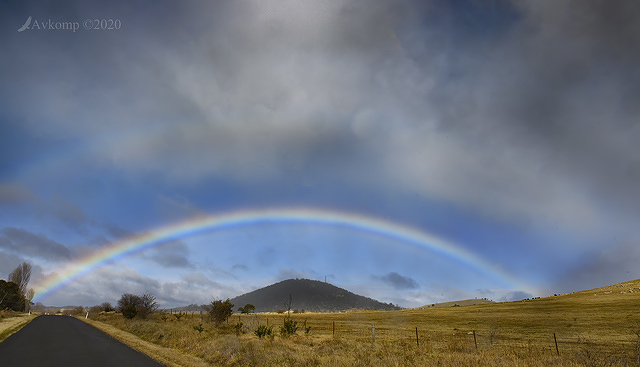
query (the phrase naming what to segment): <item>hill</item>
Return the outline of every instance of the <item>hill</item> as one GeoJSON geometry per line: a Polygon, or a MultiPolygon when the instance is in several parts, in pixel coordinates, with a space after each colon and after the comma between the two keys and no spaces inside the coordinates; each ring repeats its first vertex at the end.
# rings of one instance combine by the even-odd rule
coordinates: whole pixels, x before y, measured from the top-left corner
{"type": "Polygon", "coordinates": [[[486,304],[495,303],[495,301],[484,299],[468,299],[466,300],[455,301],[438,303],[417,307],[419,309],[426,308],[451,307],[468,306],[481,305],[486,304]]]}
{"type": "Polygon", "coordinates": [[[302,310],[316,312],[337,312],[351,310],[398,310],[402,308],[390,304],[386,304],[373,299],[358,295],[344,289],[320,281],[305,279],[289,279],[271,285],[239,296],[229,300],[235,305],[234,310],[247,304],[252,304],[256,307],[255,312],[275,312],[279,310],[287,310],[290,294],[291,296],[291,310],[302,310]]]}

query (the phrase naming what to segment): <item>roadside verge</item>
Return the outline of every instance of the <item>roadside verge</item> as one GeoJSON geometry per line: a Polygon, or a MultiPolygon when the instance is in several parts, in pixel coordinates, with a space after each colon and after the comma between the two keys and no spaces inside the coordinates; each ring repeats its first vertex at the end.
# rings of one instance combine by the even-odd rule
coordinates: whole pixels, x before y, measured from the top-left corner
{"type": "Polygon", "coordinates": [[[26,325],[36,317],[38,317],[34,314],[30,315],[25,314],[20,316],[11,317],[0,319],[0,342],[16,332],[26,325]]]}
{"type": "Polygon", "coordinates": [[[87,323],[108,334],[123,343],[147,355],[153,359],[169,367],[208,367],[209,365],[201,359],[196,357],[183,354],[173,349],[160,346],[146,341],[130,333],[126,332],[108,324],[99,321],[78,317],[78,319],[87,323]]]}

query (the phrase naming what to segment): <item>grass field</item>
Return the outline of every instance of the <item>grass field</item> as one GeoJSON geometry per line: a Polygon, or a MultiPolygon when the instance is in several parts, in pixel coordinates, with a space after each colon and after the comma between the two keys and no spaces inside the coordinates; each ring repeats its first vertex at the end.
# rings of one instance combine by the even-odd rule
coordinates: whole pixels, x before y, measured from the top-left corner
{"type": "Polygon", "coordinates": [[[156,315],[147,320],[126,320],[119,314],[94,315],[95,319],[136,335],[147,341],[200,359],[211,365],[246,366],[367,366],[374,365],[397,366],[476,366],[481,365],[504,366],[640,366],[640,280],[592,290],[532,300],[459,307],[448,307],[387,311],[368,311],[337,313],[306,313],[289,315],[301,327],[296,336],[284,338],[278,332],[286,316],[277,314],[235,315],[220,329],[195,314],[181,317],[156,315]],[[260,339],[252,332],[259,326],[268,324],[274,327],[274,336],[260,339]],[[233,324],[244,324],[237,334],[233,324]],[[304,330],[305,325],[311,329],[307,335],[304,330]],[[203,331],[196,330],[201,323],[203,331]],[[372,324],[375,329],[374,343],[372,324]]]}

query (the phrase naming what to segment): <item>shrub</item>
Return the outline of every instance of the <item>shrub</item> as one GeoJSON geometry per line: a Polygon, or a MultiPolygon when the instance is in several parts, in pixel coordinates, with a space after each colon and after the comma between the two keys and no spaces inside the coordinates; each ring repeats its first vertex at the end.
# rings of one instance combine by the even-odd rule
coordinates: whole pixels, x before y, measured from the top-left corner
{"type": "Polygon", "coordinates": [[[197,325],[194,325],[193,328],[194,330],[199,332],[199,335],[203,330],[204,332],[204,326],[203,328],[202,323],[201,323],[197,325]]]}
{"type": "Polygon", "coordinates": [[[288,337],[296,334],[299,327],[298,326],[296,321],[294,321],[289,318],[288,318],[284,320],[284,325],[280,327],[280,335],[283,337],[288,337]]]}
{"type": "Polygon", "coordinates": [[[121,311],[123,315],[126,319],[132,319],[137,315],[138,311],[135,305],[133,304],[129,304],[131,305],[128,305],[123,309],[121,311]]]}
{"type": "Polygon", "coordinates": [[[103,311],[102,307],[98,305],[94,306],[89,309],[89,315],[91,316],[95,316],[99,314],[99,313],[103,311]]]}
{"type": "Polygon", "coordinates": [[[211,302],[209,309],[209,313],[213,322],[218,326],[227,321],[229,317],[233,314],[233,305],[228,298],[226,301],[216,300],[211,302]]]}
{"type": "Polygon", "coordinates": [[[137,315],[143,318],[145,318],[156,311],[158,307],[156,297],[150,294],[146,293],[141,297],[130,293],[123,294],[118,302],[118,311],[122,312],[125,318],[131,319],[137,315]]]}
{"type": "Polygon", "coordinates": [[[271,326],[268,327],[264,325],[259,325],[257,329],[254,331],[255,335],[261,338],[265,336],[271,336],[273,333],[273,327],[271,326]]]}
{"type": "Polygon", "coordinates": [[[233,325],[234,332],[235,330],[236,335],[239,335],[242,331],[243,322],[239,322],[233,325]]]}
{"type": "Polygon", "coordinates": [[[124,293],[118,301],[118,311],[125,313],[123,312],[131,307],[136,308],[136,312],[135,312],[137,315],[137,308],[139,304],[140,306],[141,301],[140,297],[136,295],[128,293],[124,293]]]}

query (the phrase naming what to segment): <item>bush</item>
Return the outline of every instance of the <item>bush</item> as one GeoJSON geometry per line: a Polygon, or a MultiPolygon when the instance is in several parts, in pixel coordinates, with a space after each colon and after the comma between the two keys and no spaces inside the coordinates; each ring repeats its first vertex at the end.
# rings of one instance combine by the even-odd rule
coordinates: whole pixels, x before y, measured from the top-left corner
{"type": "Polygon", "coordinates": [[[92,307],[89,309],[89,316],[95,316],[99,314],[103,311],[103,308],[101,306],[97,305],[92,307]]]}
{"type": "Polygon", "coordinates": [[[261,338],[265,336],[271,336],[273,333],[273,327],[271,326],[268,327],[264,325],[259,325],[257,329],[254,331],[255,335],[261,338]]]}
{"type": "Polygon", "coordinates": [[[135,305],[131,304],[122,309],[121,311],[123,315],[126,319],[132,319],[137,315],[138,311],[135,305]]]}
{"type": "MultiPolygon", "coordinates": [[[[141,299],[139,296],[132,294],[128,293],[124,293],[118,301],[118,311],[124,313],[124,311],[132,306],[135,308],[141,303],[141,299]]],[[[136,309],[136,313],[137,315],[137,311],[136,309]]]]}
{"type": "Polygon", "coordinates": [[[297,333],[298,327],[297,322],[292,320],[288,318],[284,320],[284,325],[280,327],[280,335],[283,337],[288,337],[297,333]]]}
{"type": "Polygon", "coordinates": [[[199,335],[203,330],[204,332],[204,326],[203,328],[202,323],[198,323],[200,324],[193,326],[193,328],[194,330],[199,332],[199,335]]]}
{"type": "Polygon", "coordinates": [[[228,298],[226,301],[216,300],[212,301],[209,307],[209,313],[212,320],[218,326],[227,321],[229,317],[233,314],[233,305],[228,298]]]}
{"type": "Polygon", "coordinates": [[[125,318],[131,319],[135,317],[136,315],[145,318],[156,311],[158,307],[156,297],[147,293],[141,297],[130,293],[123,294],[118,302],[118,311],[122,312],[125,318]]]}
{"type": "Polygon", "coordinates": [[[243,323],[241,322],[239,322],[235,324],[234,323],[233,328],[236,334],[237,335],[241,334],[242,330],[243,323]]]}

